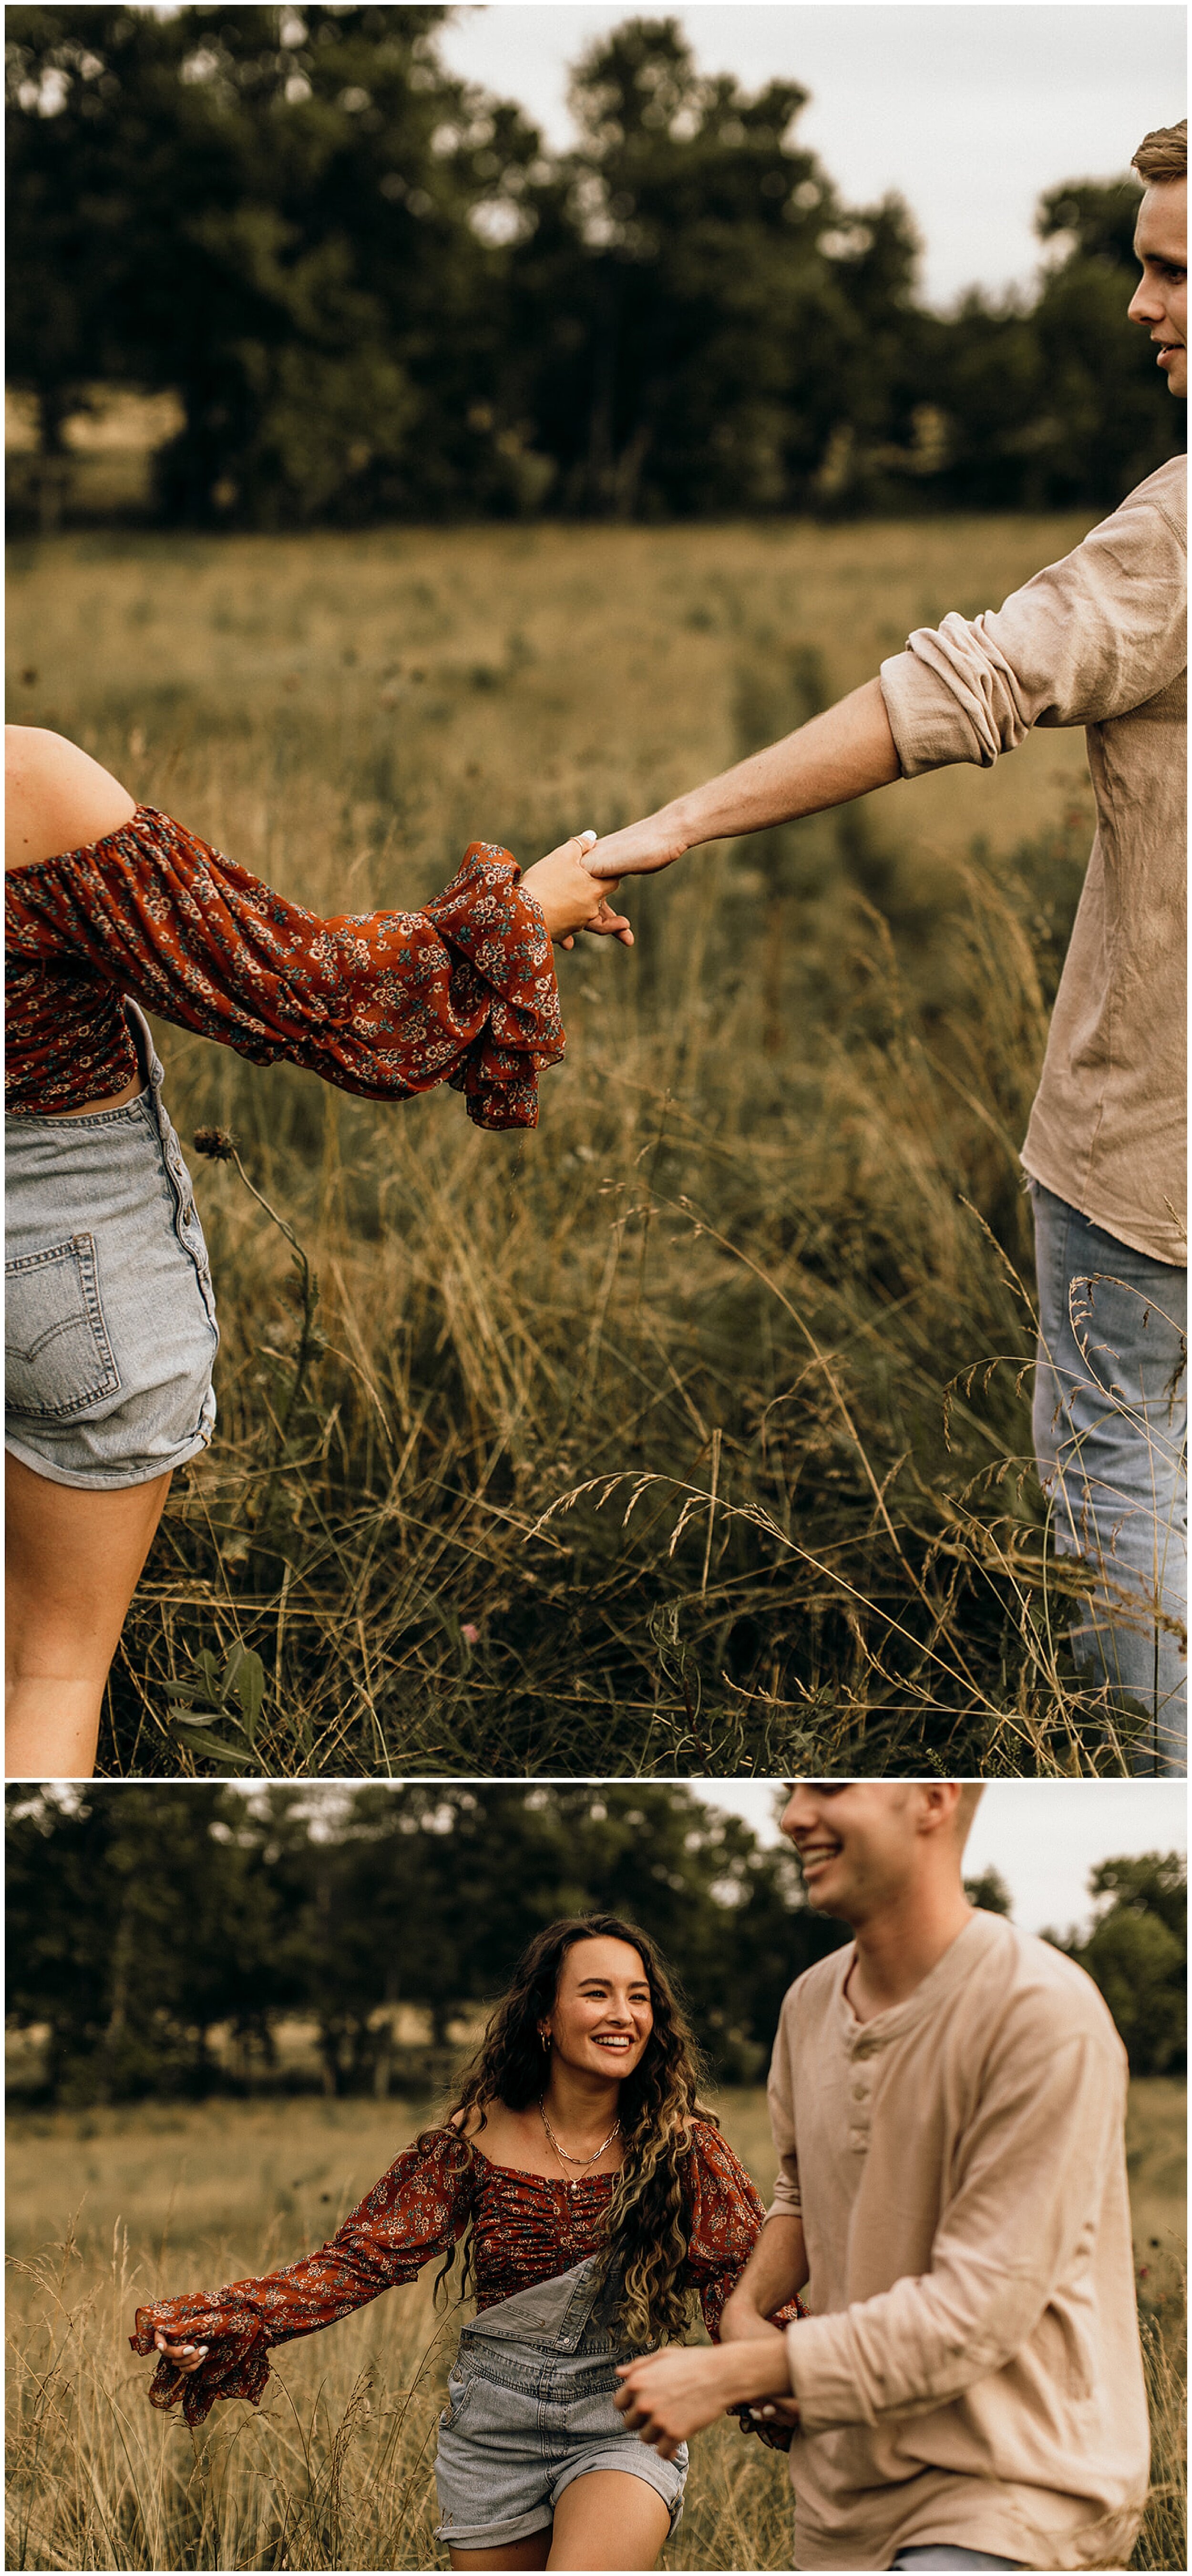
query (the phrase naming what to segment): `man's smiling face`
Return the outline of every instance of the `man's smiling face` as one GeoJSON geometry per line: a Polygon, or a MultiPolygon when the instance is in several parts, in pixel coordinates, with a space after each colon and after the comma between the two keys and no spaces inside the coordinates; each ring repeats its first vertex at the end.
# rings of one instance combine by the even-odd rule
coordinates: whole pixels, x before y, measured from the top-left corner
{"type": "Polygon", "coordinates": [[[1151,184],[1142,198],[1135,233],[1135,251],[1144,275],[1128,309],[1130,319],[1148,330],[1157,347],[1157,364],[1166,375],[1171,394],[1185,399],[1187,392],[1187,361],[1186,338],[1187,304],[1186,270],[1187,182],[1183,179],[1151,184]]]}
{"type": "Polygon", "coordinates": [[[916,1792],[913,1784],[875,1783],[837,1784],[806,1781],[794,1784],[779,1824],[798,1854],[810,1903],[817,1909],[854,1923],[900,1891],[914,1873],[917,1859],[916,1792]]]}

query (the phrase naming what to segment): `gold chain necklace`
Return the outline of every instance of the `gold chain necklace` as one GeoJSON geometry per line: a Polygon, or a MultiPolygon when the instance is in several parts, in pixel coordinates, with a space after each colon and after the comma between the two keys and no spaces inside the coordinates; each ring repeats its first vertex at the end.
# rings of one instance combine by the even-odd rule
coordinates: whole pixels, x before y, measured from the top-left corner
{"type": "MultiPolygon", "coordinates": [[[[576,2156],[561,2147],[555,2135],[545,2112],[544,2097],[539,2097],[538,2106],[544,2129],[552,2148],[561,2164],[565,2161],[587,2169],[594,2165],[621,2131],[619,2118],[615,2121],[611,2130],[594,2153],[586,2158],[576,2156]]],[[[578,2189],[578,2179],[569,2179],[564,2173],[563,2179],[566,2188],[573,2192],[578,2189]]]]}

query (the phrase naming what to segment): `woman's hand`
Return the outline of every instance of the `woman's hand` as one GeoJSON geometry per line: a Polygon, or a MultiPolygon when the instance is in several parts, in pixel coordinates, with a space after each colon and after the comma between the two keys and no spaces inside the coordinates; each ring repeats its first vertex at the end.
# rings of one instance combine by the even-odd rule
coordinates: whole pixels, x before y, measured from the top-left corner
{"type": "Polygon", "coordinates": [[[199,2369],[209,2350],[209,2346],[189,2343],[171,2345],[161,2327],[154,2331],[154,2344],[157,2351],[173,2366],[185,2375],[190,2375],[199,2369]]]}
{"type": "Polygon", "coordinates": [[[608,898],[617,891],[615,876],[610,883],[608,871],[598,882],[583,863],[597,836],[590,830],[573,837],[524,872],[521,881],[542,907],[549,936],[568,950],[574,946],[574,932],[586,930],[617,937],[624,945],[633,945],[633,935],[626,917],[610,911],[608,898]]]}

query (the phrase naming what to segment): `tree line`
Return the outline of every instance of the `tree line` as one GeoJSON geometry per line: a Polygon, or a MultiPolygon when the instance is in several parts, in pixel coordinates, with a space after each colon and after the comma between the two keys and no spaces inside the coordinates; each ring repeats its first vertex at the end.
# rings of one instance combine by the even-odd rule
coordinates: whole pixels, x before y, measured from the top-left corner
{"type": "MultiPolygon", "coordinates": [[[[287,2081],[275,2051],[278,2022],[297,2015],[313,2024],[328,2092],[426,2090],[445,2080],[460,2051],[454,2025],[496,1999],[527,1940],[557,1915],[616,1911],[655,1936],[673,1963],[717,2081],[761,2080],[784,1992],[794,1976],[849,1937],[844,1927],[809,1910],[791,1850],[762,1847],[746,1822],[705,1807],[683,1783],[474,1786],[452,1782],[319,1788],[294,1783],[241,1794],[215,1782],[8,1790],[8,2011],[10,2028],[45,2032],[38,2099],[68,2103],[205,2093],[287,2081]],[[394,2007],[414,2004],[429,2018],[430,2047],[395,2044],[394,2007]],[[232,2035],[231,2070],[215,2034],[232,2035]]],[[[1105,1993],[1139,2073],[1172,2071],[1183,2063],[1183,1865],[1174,1854],[1104,1862],[1092,1881],[1099,1921],[1078,1955],[1105,1993]]],[[[968,1885],[975,1902],[1007,1913],[1009,1894],[994,1870],[968,1885]]]]}
{"type": "Polygon", "coordinates": [[[1180,443],[1143,334],[1126,323],[1137,184],[1073,182],[1043,196],[1037,230],[1054,254],[1034,299],[971,292],[946,319],[917,302],[914,222],[900,198],[851,207],[797,131],[808,92],[790,80],[748,94],[732,76],[702,77],[675,19],[629,19],[582,55],[571,78],[576,147],[553,153],[521,107],[450,75],[437,46],[447,7],[304,5],[266,6],[12,8],[8,9],[10,378],[35,398],[44,456],[61,454],[65,426],[105,385],[174,393],[184,424],[156,459],[155,510],[165,524],[267,528],[480,515],[668,518],[767,512],[1111,506],[1180,443]]]}

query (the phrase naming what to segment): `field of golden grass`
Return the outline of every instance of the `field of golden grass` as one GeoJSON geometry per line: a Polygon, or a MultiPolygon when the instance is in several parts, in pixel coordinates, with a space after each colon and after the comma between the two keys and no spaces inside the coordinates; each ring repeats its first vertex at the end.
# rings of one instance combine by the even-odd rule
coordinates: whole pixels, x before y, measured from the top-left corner
{"type": "MultiPolygon", "coordinates": [[[[225,2568],[433,2568],[446,2562],[434,2541],[433,2438],[457,2322],[432,2310],[427,2279],[280,2353],[261,2411],[219,2405],[196,2438],[144,2402],[149,2370],[125,2342],[137,2301],[260,2272],[321,2242],[428,2116],[425,2104],[298,2099],[17,2116],[9,2126],[9,2566],[42,2569],[225,2568]]],[[[1183,2568],[1182,2474],[1185,2086],[1155,2078],[1132,2087],[1128,2145],[1155,2446],[1154,2497],[1133,2567],[1183,2568]]],[[[790,2510],[784,2463],[726,2422],[695,2443],[683,2525],[661,2562],[672,2569],[783,2569],[790,2560],[790,2510]]],[[[725,2092],[716,2104],[729,2139],[768,2195],[775,2170],[762,2092],[725,2092]]]]}
{"type": "MultiPolygon", "coordinates": [[[[883,1769],[941,1762],[989,1772],[1124,1767],[1125,1755],[1066,1665],[1066,1616],[1029,1457],[1031,1241],[1017,1158],[1092,826],[1082,735],[1050,733],[986,774],[955,769],[760,840],[703,852],[631,892],[637,949],[597,941],[559,962],[569,1059],[544,1081],[540,1130],[530,1137],[480,1137],[450,1092],[393,1109],[352,1100],[285,1066],[263,1071],[172,1029],[159,1033],[175,1125],[231,1128],[250,1179],[296,1232],[319,1283],[313,1341],[302,1325],[291,1249],[229,1165],[196,1167],[223,1323],[215,1449],[177,1481],[115,1671],[100,1756],[104,1769],[303,1771],[883,1769]],[[207,1733],[170,1717],[170,1688],[204,1651],[217,1684],[238,1649],[261,1658],[262,1708],[230,1678],[222,1722],[207,1733]]],[[[988,604],[1081,536],[1078,519],[996,519],[849,528],[399,530],[298,540],[69,536],[14,548],[9,627],[12,714],[77,736],[130,785],[317,910],[414,904],[447,881],[470,837],[500,837],[527,860],[585,823],[608,829],[855,684],[918,623],[988,604]]]]}

